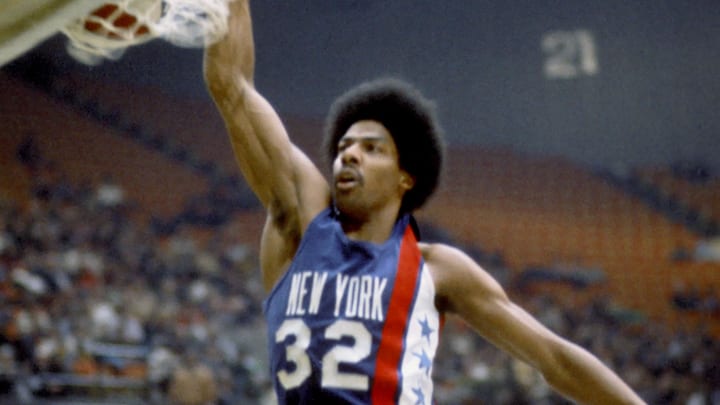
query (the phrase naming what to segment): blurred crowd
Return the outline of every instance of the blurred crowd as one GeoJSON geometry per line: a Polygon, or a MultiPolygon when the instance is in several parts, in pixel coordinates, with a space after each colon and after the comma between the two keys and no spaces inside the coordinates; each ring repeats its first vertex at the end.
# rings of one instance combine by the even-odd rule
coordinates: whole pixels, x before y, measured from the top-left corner
{"type": "MultiPolygon", "coordinates": [[[[0,328],[0,393],[20,403],[33,403],[34,398],[92,395],[101,396],[112,390],[141,398],[140,402],[177,405],[272,403],[266,364],[266,340],[262,312],[263,291],[260,284],[256,252],[233,237],[244,230],[235,225],[215,225],[208,234],[181,225],[161,234],[130,219],[122,185],[104,177],[91,184],[71,184],[57,167],[44,163],[31,166],[34,185],[26,203],[0,202],[0,328]]],[[[612,367],[651,404],[720,405],[720,342],[702,330],[673,330],[661,324],[624,319],[609,301],[597,300],[588,305],[565,308],[548,296],[514,294],[510,293],[530,312],[556,332],[589,349],[612,367]]],[[[538,373],[492,347],[454,318],[448,320],[434,372],[437,385],[437,402],[443,404],[564,404],[563,400],[551,392],[538,373]]],[[[486,266],[501,266],[497,259],[486,266]]]]}
{"type": "MultiPolygon", "coordinates": [[[[664,325],[626,320],[622,312],[610,302],[599,300],[587,305],[571,308],[560,306],[549,296],[535,296],[520,301],[524,307],[557,333],[588,349],[609,365],[650,404],[720,405],[720,343],[702,330],[673,330],[664,325]]],[[[440,362],[434,371],[440,385],[438,403],[476,403],[469,398],[481,398],[489,404],[564,404],[568,403],[552,392],[538,373],[526,365],[511,358],[468,331],[461,323],[450,323],[444,334],[446,340],[440,362]]]]}
{"type": "Polygon", "coordinates": [[[111,376],[120,390],[133,378],[147,379],[146,399],[165,404],[177,395],[177,404],[184,404],[190,394],[180,381],[189,373],[205,375],[208,390],[202,403],[248,403],[264,394],[267,387],[266,369],[262,364],[265,347],[261,317],[261,293],[258,281],[257,260],[250,248],[235,241],[230,230],[220,229],[209,238],[197,238],[190,228],[178,227],[173,234],[160,236],[149,227],[136,225],[130,220],[122,186],[104,177],[95,184],[71,185],[52,164],[43,164],[33,169],[34,186],[26,206],[3,200],[0,207],[0,354],[0,376],[5,393],[25,398],[84,394],[89,381],[68,376],[111,376]],[[50,373],[67,377],[53,380],[46,378],[50,373]]]}

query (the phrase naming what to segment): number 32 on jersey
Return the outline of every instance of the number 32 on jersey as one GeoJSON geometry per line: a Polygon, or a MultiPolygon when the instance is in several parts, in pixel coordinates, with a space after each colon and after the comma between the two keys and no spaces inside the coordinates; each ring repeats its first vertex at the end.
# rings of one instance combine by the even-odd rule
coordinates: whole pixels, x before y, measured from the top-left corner
{"type": "MultiPolygon", "coordinates": [[[[341,371],[339,364],[357,364],[369,356],[372,348],[372,335],[361,322],[340,319],[328,326],[324,331],[322,336],[332,348],[322,357],[322,368],[321,383],[322,387],[355,390],[369,390],[369,377],[363,374],[341,371]],[[348,345],[339,343],[344,338],[351,338],[352,344],[348,345]]],[[[286,361],[294,366],[279,371],[277,375],[279,382],[285,390],[290,390],[303,384],[311,375],[311,361],[307,353],[312,338],[310,329],[302,319],[287,319],[281,324],[274,337],[276,343],[290,342],[285,347],[286,361]]]]}

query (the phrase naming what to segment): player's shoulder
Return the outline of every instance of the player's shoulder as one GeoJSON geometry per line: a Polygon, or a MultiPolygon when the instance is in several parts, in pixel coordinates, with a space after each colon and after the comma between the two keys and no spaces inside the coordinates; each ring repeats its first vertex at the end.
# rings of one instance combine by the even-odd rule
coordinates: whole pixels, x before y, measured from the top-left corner
{"type": "Polygon", "coordinates": [[[460,249],[451,245],[443,243],[433,243],[419,242],[418,247],[424,260],[427,265],[442,267],[462,265],[462,264],[472,260],[467,254],[460,249]]]}
{"type": "Polygon", "coordinates": [[[451,296],[461,291],[466,291],[468,287],[472,286],[473,290],[489,294],[499,292],[499,286],[489,274],[471,257],[461,249],[444,243],[419,243],[419,247],[427,269],[430,273],[434,281],[437,294],[441,296],[451,296]]]}
{"type": "Polygon", "coordinates": [[[460,278],[471,268],[477,265],[468,255],[459,248],[443,243],[419,243],[418,246],[424,261],[426,267],[435,281],[435,285],[451,283],[454,280],[460,278]]]}

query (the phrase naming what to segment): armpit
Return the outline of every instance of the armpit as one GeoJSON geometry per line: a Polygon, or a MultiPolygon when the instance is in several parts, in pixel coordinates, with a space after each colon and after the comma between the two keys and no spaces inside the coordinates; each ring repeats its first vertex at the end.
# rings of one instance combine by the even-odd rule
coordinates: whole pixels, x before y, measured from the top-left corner
{"type": "Polygon", "coordinates": [[[302,234],[301,224],[298,212],[285,206],[278,200],[273,200],[267,208],[270,222],[270,225],[274,228],[275,232],[281,236],[285,243],[295,247],[299,244],[302,234]]]}

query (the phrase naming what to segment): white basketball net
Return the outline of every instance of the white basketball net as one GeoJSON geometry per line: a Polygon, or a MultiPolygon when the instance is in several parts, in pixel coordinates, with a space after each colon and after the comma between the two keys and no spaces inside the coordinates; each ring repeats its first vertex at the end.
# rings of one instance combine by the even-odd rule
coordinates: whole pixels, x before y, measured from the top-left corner
{"type": "Polygon", "coordinates": [[[234,0],[107,0],[104,4],[86,16],[77,19],[63,28],[62,32],[69,38],[68,52],[79,61],[92,65],[99,63],[104,59],[119,59],[127,47],[143,43],[155,38],[161,38],[177,46],[186,47],[205,47],[220,39],[227,32],[228,2],[234,0]]]}

